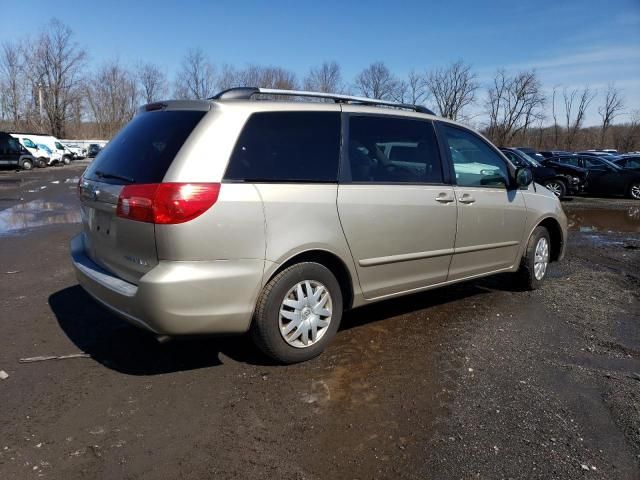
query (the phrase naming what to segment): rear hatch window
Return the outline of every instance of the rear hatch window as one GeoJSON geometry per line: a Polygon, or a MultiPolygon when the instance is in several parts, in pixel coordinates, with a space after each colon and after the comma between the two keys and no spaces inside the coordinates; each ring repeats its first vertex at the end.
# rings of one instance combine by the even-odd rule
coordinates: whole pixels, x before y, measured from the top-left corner
{"type": "Polygon", "coordinates": [[[146,112],[138,115],[114,138],[92,163],[83,176],[80,189],[83,228],[86,253],[99,265],[123,279],[136,285],[141,277],[158,263],[154,224],[117,217],[117,205],[119,196],[125,185],[138,184],[161,183],[175,156],[206,111],[180,110],[146,112]]]}
{"type": "Polygon", "coordinates": [[[205,111],[170,110],[146,112],[138,115],[111,140],[85,172],[84,178],[111,184],[150,183],[158,183],[162,181],[175,156],[197,124],[205,116],[205,111]]]}

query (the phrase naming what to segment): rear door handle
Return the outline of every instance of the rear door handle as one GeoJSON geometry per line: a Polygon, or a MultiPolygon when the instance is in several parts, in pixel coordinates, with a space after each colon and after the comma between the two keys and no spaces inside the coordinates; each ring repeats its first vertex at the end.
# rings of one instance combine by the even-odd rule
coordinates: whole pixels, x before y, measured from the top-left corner
{"type": "Polygon", "coordinates": [[[441,203],[449,203],[454,202],[454,198],[451,194],[444,192],[442,192],[438,194],[438,196],[434,199],[437,201],[441,203]]]}
{"type": "Polygon", "coordinates": [[[468,194],[464,194],[457,200],[461,203],[466,204],[471,204],[475,202],[476,201],[474,197],[468,194]]]}

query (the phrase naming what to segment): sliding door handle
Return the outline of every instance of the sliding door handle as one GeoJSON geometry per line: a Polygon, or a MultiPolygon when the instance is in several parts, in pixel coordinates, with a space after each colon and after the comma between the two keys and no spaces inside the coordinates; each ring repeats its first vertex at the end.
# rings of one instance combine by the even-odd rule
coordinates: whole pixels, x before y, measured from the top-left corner
{"type": "Polygon", "coordinates": [[[450,203],[454,202],[454,198],[453,195],[444,192],[440,192],[442,193],[439,193],[435,200],[441,203],[450,203]]]}

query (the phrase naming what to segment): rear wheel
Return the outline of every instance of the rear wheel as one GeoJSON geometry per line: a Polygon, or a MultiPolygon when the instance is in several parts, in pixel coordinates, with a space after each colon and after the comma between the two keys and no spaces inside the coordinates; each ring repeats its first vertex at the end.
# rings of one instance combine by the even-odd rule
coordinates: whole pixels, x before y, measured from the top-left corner
{"type": "Polygon", "coordinates": [[[566,194],[567,189],[563,181],[557,179],[553,179],[545,182],[545,187],[551,191],[555,195],[559,198],[563,198],[566,194]]]}
{"type": "Polygon", "coordinates": [[[341,291],[337,280],[330,270],[318,263],[306,262],[291,266],[278,274],[265,286],[259,298],[251,329],[251,334],[255,343],[265,354],[278,361],[287,364],[306,361],[320,354],[326,347],[337,331],[341,320],[343,304],[341,291]]]}
{"type": "Polygon", "coordinates": [[[539,288],[542,284],[546,276],[548,265],[550,261],[550,254],[551,250],[550,237],[548,231],[545,227],[539,226],[534,229],[528,242],[526,250],[523,255],[518,273],[521,285],[528,290],[533,290],[539,288]]]}
{"type": "Polygon", "coordinates": [[[634,199],[639,200],[640,200],[640,182],[635,182],[630,186],[629,191],[629,196],[634,199]]]}

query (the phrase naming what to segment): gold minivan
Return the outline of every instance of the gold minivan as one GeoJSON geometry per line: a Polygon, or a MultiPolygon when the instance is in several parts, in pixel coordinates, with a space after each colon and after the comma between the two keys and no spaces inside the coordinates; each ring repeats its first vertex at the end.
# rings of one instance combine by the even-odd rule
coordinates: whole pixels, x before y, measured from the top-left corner
{"type": "Polygon", "coordinates": [[[79,182],[83,229],[71,242],[71,254],[80,285],[96,300],[121,317],[160,336],[249,332],[264,353],[283,363],[301,362],[322,353],[336,333],[345,309],[501,272],[513,272],[526,288],[537,288],[545,278],[549,263],[563,258],[567,232],[566,218],[555,195],[533,181],[530,169],[514,167],[486,138],[460,124],[436,116],[423,107],[334,94],[235,87],[204,101],[168,101],[146,105],[94,160],[79,182]],[[304,96],[323,101],[300,101],[304,96]],[[283,96],[290,101],[273,100],[283,96]]]}

